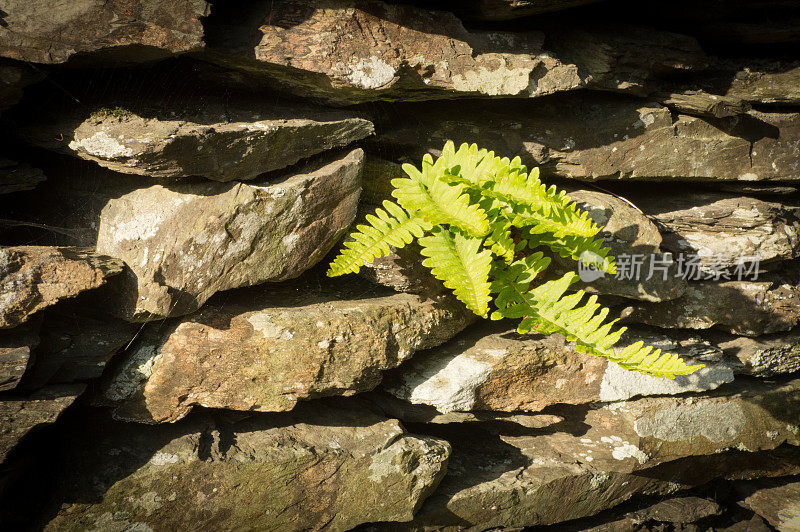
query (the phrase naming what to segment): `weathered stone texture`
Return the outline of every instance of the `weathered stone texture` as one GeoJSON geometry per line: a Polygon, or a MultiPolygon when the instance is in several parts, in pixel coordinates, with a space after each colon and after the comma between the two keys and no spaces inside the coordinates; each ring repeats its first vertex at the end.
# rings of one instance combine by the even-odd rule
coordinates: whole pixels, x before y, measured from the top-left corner
{"type": "Polygon", "coordinates": [[[444,440],[408,434],[398,422],[345,405],[322,403],[279,415],[259,415],[240,422],[222,415],[206,415],[172,425],[149,427],[112,422],[98,415],[83,422],[81,430],[66,444],[71,457],[55,500],[62,508],[45,530],[84,529],[161,529],[349,530],[362,523],[409,521],[423,500],[433,491],[444,474],[451,446],[444,440]]]}
{"type": "Polygon", "coordinates": [[[720,350],[699,338],[671,338],[667,335],[632,329],[623,337],[622,346],[641,340],[664,351],[679,354],[687,360],[707,363],[706,367],[689,376],[679,376],[674,379],[661,379],[627,371],[604,359],[577,352],[561,335],[518,335],[515,330],[500,327],[479,326],[469,330],[442,346],[422,353],[389,374],[381,387],[390,393],[411,403],[432,405],[440,412],[463,411],[538,411],[556,404],[582,404],[600,401],[618,401],[644,395],[668,395],[711,390],[734,380],[734,375],[730,366],[721,361],[720,350]]]}
{"type": "Polygon", "coordinates": [[[427,500],[411,524],[410,530],[450,527],[509,528],[552,524],[596,514],[636,495],[665,495],[718,478],[750,478],[795,474],[800,464],[796,449],[778,448],[785,442],[798,445],[797,380],[784,384],[744,384],[722,393],[681,399],[653,397],[591,409],[577,420],[573,416],[547,429],[511,429],[501,420],[470,424],[428,425],[425,431],[448,439],[454,446],[447,473],[437,492],[427,500]]]}
{"type": "Polygon", "coordinates": [[[306,106],[286,107],[265,104],[257,100],[238,99],[236,104],[209,95],[198,101],[184,101],[181,108],[176,110],[162,101],[148,99],[147,108],[139,112],[120,108],[112,110],[102,108],[88,116],[46,116],[46,122],[23,126],[21,136],[37,145],[90,160],[114,171],[163,179],[200,176],[218,181],[249,180],[267,172],[284,168],[323,151],[344,146],[372,134],[372,123],[348,113],[330,111],[306,106]]]}
{"type": "Polygon", "coordinates": [[[193,405],[237,410],[276,411],[290,410],[301,400],[334,395],[349,395],[374,388],[381,381],[381,371],[395,367],[407,359],[417,350],[436,346],[451,338],[473,320],[474,316],[453,298],[444,296],[428,299],[408,294],[392,294],[349,279],[320,283],[318,279],[307,277],[299,280],[227,296],[174,326],[163,328],[154,323],[128,352],[105,386],[101,401],[116,405],[114,412],[116,418],[147,422],[174,421],[186,415],[193,405]]]}
{"type": "Polygon", "coordinates": [[[403,124],[384,129],[377,141],[381,150],[412,154],[414,160],[427,152],[437,154],[447,140],[473,143],[510,157],[518,155],[530,166],[540,166],[546,174],[590,181],[604,179],[651,181],[673,180],[688,181],[739,181],[800,180],[800,167],[796,157],[797,144],[800,139],[799,113],[751,111],[745,115],[722,119],[711,119],[679,114],[674,116],[667,107],[654,103],[575,95],[569,98],[561,96],[528,103],[508,102],[471,109],[469,114],[461,113],[453,104],[403,109],[403,124]]]}
{"type": "Polygon", "coordinates": [[[741,491],[744,496],[741,505],[752,510],[767,520],[778,532],[795,532],[800,529],[800,482],[790,482],[768,481],[755,481],[737,485],[737,489],[741,491]]]}
{"type": "Polygon", "coordinates": [[[123,266],[121,261],[105,255],[72,248],[62,248],[38,246],[21,246],[17,247],[0,248],[0,329],[12,328],[24,322],[37,311],[54,304],[60,300],[74,296],[84,291],[99,287],[105,282],[107,277],[120,273],[123,266]]]}
{"type": "Polygon", "coordinates": [[[100,215],[97,243],[97,251],[123,259],[134,273],[121,280],[114,312],[129,320],[145,320],[186,314],[197,309],[214,293],[228,289],[295,278],[322,259],[354,219],[360,190],[360,173],[363,151],[357,149],[339,158],[311,162],[276,181],[266,179],[244,183],[194,182],[176,185],[158,185],[137,189],[107,202],[100,215]]]}
{"type": "Polygon", "coordinates": [[[571,31],[548,37],[555,49],[543,50],[544,33],[536,32],[468,31],[453,14],[370,0],[348,2],[340,0],[290,1],[255,3],[244,13],[238,6],[212,23],[208,31],[209,48],[217,53],[205,57],[268,79],[295,92],[345,104],[382,99],[428,99],[476,96],[503,96],[534,97],[586,87],[642,93],[645,80],[662,73],[702,68],[706,58],[694,39],[682,35],[630,27],[620,31],[571,31]]]}
{"type": "Polygon", "coordinates": [[[174,54],[202,48],[203,29],[200,18],[208,14],[209,6],[205,0],[144,0],[133,2],[125,0],[113,0],[100,2],[93,0],[76,0],[54,3],[49,0],[10,0],[3,4],[3,23],[0,27],[0,56],[36,63],[63,63],[76,54],[99,53],[94,59],[107,58],[111,60],[137,62],[164,58],[174,54]]]}
{"type": "Polygon", "coordinates": [[[800,320],[800,286],[792,276],[770,275],[761,277],[756,281],[707,281],[690,283],[686,293],[678,299],[657,303],[640,303],[624,308],[622,314],[626,321],[670,328],[707,329],[713,327],[735,334],[753,336],[791,330],[800,320]]]}
{"type": "Polygon", "coordinates": [[[800,201],[789,198],[779,201],[766,201],[759,198],[707,191],[679,191],[671,188],[668,194],[638,193],[627,194],[628,198],[646,214],[656,220],[663,229],[663,247],[676,254],[698,255],[701,278],[705,278],[721,269],[734,270],[739,258],[746,258],[749,263],[757,254],[762,266],[796,258],[800,255],[800,201]]]}

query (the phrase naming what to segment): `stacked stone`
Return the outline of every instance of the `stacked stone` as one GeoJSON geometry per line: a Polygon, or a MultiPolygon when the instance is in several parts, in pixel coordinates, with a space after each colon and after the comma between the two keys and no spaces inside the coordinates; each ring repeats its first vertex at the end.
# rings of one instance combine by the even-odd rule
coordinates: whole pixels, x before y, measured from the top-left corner
{"type": "MultiPolygon", "coordinates": [[[[652,526],[704,530],[798,530],[800,519],[800,191],[800,63],[790,57],[800,42],[800,10],[789,1],[729,2],[714,11],[678,0],[668,15],[647,6],[585,0],[489,0],[389,3],[373,0],[252,0],[236,3],[195,0],[81,1],[55,6],[44,0],[9,0],[0,11],[0,100],[4,137],[0,159],[0,523],[56,530],[346,530],[358,527],[398,530],[514,529],[550,525],[562,530],[645,530],[652,526]],[[629,328],[624,340],[644,342],[706,366],[694,374],[667,381],[624,370],[613,363],[580,353],[560,335],[518,335],[512,323],[479,322],[424,269],[413,246],[374,261],[358,277],[326,279],[324,266],[355,220],[388,196],[401,164],[439,153],[446,140],[473,143],[540,168],[544,181],[558,183],[598,224],[619,265],[618,276],[584,280],[580,288],[600,295],[629,328]]],[[[556,273],[576,268],[572,262],[553,260],[556,273]]]]}

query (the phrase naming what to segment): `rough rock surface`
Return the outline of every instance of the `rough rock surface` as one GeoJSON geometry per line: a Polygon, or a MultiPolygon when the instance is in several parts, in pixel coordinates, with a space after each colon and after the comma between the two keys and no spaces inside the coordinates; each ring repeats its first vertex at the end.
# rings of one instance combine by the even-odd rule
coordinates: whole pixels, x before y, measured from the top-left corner
{"type": "Polygon", "coordinates": [[[61,413],[65,409],[86,389],[84,384],[51,386],[40,390],[26,397],[9,396],[5,395],[0,398],[0,464],[6,458],[8,454],[26,434],[39,427],[54,422],[61,413]]]}
{"type": "Polygon", "coordinates": [[[426,99],[477,96],[503,96],[534,97],[591,86],[618,91],[641,92],[645,80],[655,74],[696,69],[705,65],[705,57],[694,39],[675,34],[631,27],[619,32],[573,31],[552,38],[556,50],[546,51],[541,48],[545,37],[541,32],[469,32],[453,14],[369,0],[347,2],[339,0],[256,2],[244,13],[239,6],[214,20],[206,32],[209,48],[219,53],[206,58],[275,79],[277,83],[299,93],[348,104],[379,99],[426,99]]]}
{"type": "Polygon", "coordinates": [[[147,99],[147,110],[102,108],[88,116],[62,116],[55,119],[49,114],[45,123],[26,126],[21,134],[29,142],[91,160],[114,171],[158,178],[201,176],[218,181],[249,180],[267,172],[283,168],[323,151],[341,147],[372,134],[372,123],[348,113],[327,111],[305,106],[283,107],[239,99],[234,103],[209,95],[198,101],[182,101],[182,108],[177,109],[157,100],[147,99]]]}
{"type": "Polygon", "coordinates": [[[697,85],[713,93],[754,103],[771,105],[800,104],[800,62],[760,58],[729,58],[711,57],[709,70],[696,80],[697,85]]]}
{"type": "Polygon", "coordinates": [[[722,119],[711,119],[679,114],[674,117],[668,108],[658,104],[575,94],[568,98],[562,96],[550,98],[546,101],[488,103],[470,110],[469,114],[460,113],[456,103],[402,108],[403,124],[384,129],[377,142],[381,150],[410,154],[415,161],[426,152],[437,154],[448,138],[459,143],[472,142],[508,157],[519,155],[529,166],[541,166],[545,173],[582,180],[614,179],[653,181],[670,180],[693,181],[735,181],[800,180],[800,170],[796,158],[796,146],[800,136],[800,121],[797,113],[751,111],[746,115],[722,119]]]}
{"type": "Polygon", "coordinates": [[[393,294],[350,279],[323,282],[310,274],[294,282],[243,291],[219,297],[216,304],[207,306],[197,314],[165,329],[154,324],[131,349],[105,385],[102,400],[116,405],[115,418],[147,422],[174,421],[186,415],[193,405],[238,410],[283,411],[292,409],[299,400],[335,395],[349,395],[374,388],[381,381],[381,370],[393,368],[409,358],[417,350],[436,346],[451,338],[473,320],[474,316],[452,297],[425,298],[408,294],[393,294]]]}
{"type": "Polygon", "coordinates": [[[107,277],[120,273],[123,266],[121,261],[102,254],[83,251],[74,248],[34,246],[19,246],[15,247],[0,248],[0,329],[11,328],[24,322],[37,311],[84,291],[99,287],[105,282],[107,277]]]}
{"type": "Polygon", "coordinates": [[[45,530],[82,529],[180,529],[347,530],[366,522],[407,521],[443,477],[451,446],[444,440],[408,434],[398,422],[340,404],[314,404],[287,414],[264,414],[237,422],[222,415],[197,417],[172,425],[148,427],[88,419],[83,423],[85,431],[68,442],[71,459],[55,501],[62,508],[45,530]]]}
{"type": "Polygon", "coordinates": [[[0,158],[0,194],[29,190],[35,188],[37,184],[46,179],[42,171],[27,164],[0,158]]]}
{"type": "Polygon", "coordinates": [[[199,49],[202,45],[203,30],[200,18],[208,14],[209,6],[205,0],[144,0],[133,2],[118,0],[99,2],[92,0],[77,0],[54,4],[49,0],[10,0],[3,3],[3,22],[0,26],[0,56],[36,63],[63,63],[75,55],[98,52],[94,58],[105,58],[109,60],[136,62],[159,59],[178,53],[199,49]]]}
{"type": "Polygon", "coordinates": [[[122,278],[114,311],[126,319],[143,320],[182,315],[196,310],[214,293],[227,289],[295,278],[319,261],[339,239],[355,217],[360,188],[360,173],[363,151],[356,149],[346,155],[311,162],[276,181],[265,179],[244,183],[214,183],[206,181],[174,185],[158,185],[137,189],[107,202],[100,216],[97,243],[98,251],[124,260],[133,273],[122,278]]]}
{"type": "Polygon", "coordinates": [[[744,114],[751,109],[750,103],[735,97],[709,94],[700,90],[687,90],[689,91],[666,93],[660,92],[652,95],[653,99],[679,113],[703,117],[716,118],[724,118],[744,114]]]}
{"type": "Polygon", "coordinates": [[[0,391],[7,391],[15,388],[33,361],[32,350],[39,344],[38,325],[27,324],[16,329],[0,332],[0,391]]]}
{"type": "Polygon", "coordinates": [[[747,492],[741,503],[744,506],[752,510],[764,518],[776,529],[780,532],[795,532],[800,529],[800,482],[786,483],[781,483],[777,481],[754,481],[750,483],[746,483],[736,487],[741,490],[747,492]]]}
{"type": "Polygon", "coordinates": [[[800,255],[800,202],[788,198],[781,201],[765,201],[757,198],[705,191],[684,192],[677,194],[654,195],[649,193],[629,194],[628,198],[664,228],[663,247],[678,255],[697,255],[699,259],[699,271],[703,272],[703,278],[721,268],[728,269],[735,268],[738,258],[759,256],[761,264],[795,259],[800,255]]]}
{"type": "Polygon", "coordinates": [[[712,342],[718,347],[729,357],[735,357],[742,363],[744,372],[759,377],[771,377],[783,374],[789,374],[800,371],[800,330],[795,329],[789,332],[760,336],[756,338],[738,337],[730,337],[726,335],[717,335],[712,342]]]}
{"type": "Polygon", "coordinates": [[[685,398],[648,398],[591,409],[578,422],[573,418],[540,430],[510,426],[503,421],[425,426],[427,432],[449,440],[453,446],[448,472],[436,493],[426,501],[410,527],[415,530],[439,527],[519,527],[552,524],[595,514],[637,495],[665,495],[721,477],[748,478],[794,474],[800,466],[796,449],[778,448],[785,442],[798,445],[798,410],[794,398],[800,383],[793,381],[786,384],[743,384],[728,390],[726,394],[685,398]]]}
{"type": "Polygon", "coordinates": [[[643,395],[666,395],[712,390],[735,379],[731,367],[719,361],[719,350],[698,338],[674,339],[662,334],[632,330],[624,336],[622,345],[639,340],[694,361],[707,363],[706,367],[689,376],[679,376],[672,380],[660,379],[624,370],[617,365],[601,358],[575,352],[573,344],[566,342],[561,335],[517,335],[514,328],[483,326],[471,328],[444,345],[419,354],[386,377],[382,386],[389,393],[415,404],[429,404],[444,413],[454,411],[537,411],[556,404],[582,404],[600,401],[617,401],[643,395]]]}
{"type": "MultiPolygon", "coordinates": [[[[576,285],[590,293],[613,295],[648,301],[662,301],[679,297],[686,291],[686,282],[677,275],[677,265],[669,254],[662,253],[660,247],[662,238],[656,225],[637,208],[623,198],[592,190],[579,190],[568,192],[574,202],[592,218],[603,230],[598,236],[603,238],[612,256],[619,257],[639,255],[643,256],[640,272],[635,272],[633,268],[624,268],[619,258],[618,276],[605,275],[596,279],[576,285]]],[[[575,261],[554,255],[551,269],[559,275],[577,269],[575,261]]]]}
{"type": "Polygon", "coordinates": [[[790,330],[800,322],[800,286],[794,276],[769,275],[759,277],[758,281],[706,281],[690,283],[686,293],[679,299],[657,303],[640,303],[624,308],[622,314],[626,321],[670,328],[708,329],[713,326],[737,335],[754,336],[790,330]]]}

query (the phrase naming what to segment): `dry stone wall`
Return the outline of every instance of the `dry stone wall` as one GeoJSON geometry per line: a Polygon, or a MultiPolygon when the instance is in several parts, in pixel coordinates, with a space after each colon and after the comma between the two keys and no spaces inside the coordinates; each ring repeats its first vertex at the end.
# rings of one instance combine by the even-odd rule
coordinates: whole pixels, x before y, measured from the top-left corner
{"type": "MultiPolygon", "coordinates": [[[[0,527],[4,530],[391,530],[395,531],[476,530],[800,530],[800,62],[800,6],[787,0],[658,3],[603,0],[238,0],[78,0],[71,2],[8,0],[0,7],[0,447],[0,527]],[[513,323],[479,321],[422,266],[419,248],[411,245],[365,265],[357,275],[329,280],[324,269],[350,228],[389,195],[403,163],[439,155],[446,140],[476,144],[540,169],[544,181],[559,185],[604,230],[600,235],[617,258],[618,274],[583,280],[579,287],[598,296],[628,328],[624,340],[644,342],[706,366],[692,375],[666,380],[626,371],[615,363],[578,352],[562,335],[518,334],[513,323]]],[[[553,274],[576,271],[574,262],[553,256],[553,274]]]]}

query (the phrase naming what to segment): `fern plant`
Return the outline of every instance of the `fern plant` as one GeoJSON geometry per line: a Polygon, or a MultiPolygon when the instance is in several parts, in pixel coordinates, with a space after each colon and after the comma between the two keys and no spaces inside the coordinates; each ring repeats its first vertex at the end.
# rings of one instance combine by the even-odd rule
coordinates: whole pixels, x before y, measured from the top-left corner
{"type": "Polygon", "coordinates": [[[626,327],[613,328],[617,320],[606,321],[609,310],[601,306],[594,295],[584,302],[585,291],[567,292],[579,278],[573,271],[553,280],[540,280],[551,259],[536,249],[544,247],[563,256],[581,261],[610,274],[616,273],[615,262],[596,235],[601,229],[562,192],[539,181],[538,167],[529,172],[519,159],[502,158],[475,145],[464,144],[457,150],[450,140],[437,160],[428,155],[423,158],[421,170],[407,163],[402,167],[408,177],[392,179],[394,202],[388,200],[360,225],[331,264],[328,273],[330,277],[357,272],[366,263],[417,240],[425,257],[422,263],[475,314],[495,320],[506,318],[521,319],[518,332],[559,333],[574,343],[578,351],[606,358],[626,369],[666,378],[692,373],[703,365],[688,365],[679,357],[637,342],[622,348],[615,347],[626,327]]]}

